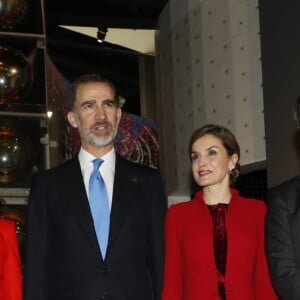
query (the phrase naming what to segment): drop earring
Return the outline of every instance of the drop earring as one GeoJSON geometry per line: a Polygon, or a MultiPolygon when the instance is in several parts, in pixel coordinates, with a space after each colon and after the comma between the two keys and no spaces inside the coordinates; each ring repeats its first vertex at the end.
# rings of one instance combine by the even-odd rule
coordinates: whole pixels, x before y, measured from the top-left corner
{"type": "Polygon", "coordinates": [[[230,166],[228,172],[229,170],[229,175],[235,167],[236,166],[232,165],[230,166]]]}

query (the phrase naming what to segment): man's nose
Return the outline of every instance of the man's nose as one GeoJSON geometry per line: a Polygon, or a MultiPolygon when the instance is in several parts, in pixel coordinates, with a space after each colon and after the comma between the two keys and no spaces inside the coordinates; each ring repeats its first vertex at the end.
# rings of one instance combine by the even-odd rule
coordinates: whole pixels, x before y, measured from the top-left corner
{"type": "Polygon", "coordinates": [[[95,113],[95,118],[100,119],[105,119],[106,117],[106,112],[103,107],[102,104],[100,104],[96,106],[95,113]]]}

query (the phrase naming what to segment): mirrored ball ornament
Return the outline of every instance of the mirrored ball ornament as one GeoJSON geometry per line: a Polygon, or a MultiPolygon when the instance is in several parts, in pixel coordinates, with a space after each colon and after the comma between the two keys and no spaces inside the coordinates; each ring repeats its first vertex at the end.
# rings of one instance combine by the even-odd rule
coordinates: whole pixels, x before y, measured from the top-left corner
{"type": "Polygon", "coordinates": [[[0,29],[5,30],[10,30],[25,17],[28,11],[28,5],[27,1],[23,0],[0,0],[0,29]]]}
{"type": "Polygon", "coordinates": [[[12,103],[19,102],[29,90],[33,81],[33,77],[31,65],[27,58],[18,50],[14,48],[4,45],[0,45],[0,104],[7,104],[12,103]]]}
{"type": "Polygon", "coordinates": [[[17,136],[12,133],[2,131],[0,134],[0,182],[10,182],[11,178],[15,176],[15,172],[16,172],[20,164],[22,155],[22,147],[17,136]]]}

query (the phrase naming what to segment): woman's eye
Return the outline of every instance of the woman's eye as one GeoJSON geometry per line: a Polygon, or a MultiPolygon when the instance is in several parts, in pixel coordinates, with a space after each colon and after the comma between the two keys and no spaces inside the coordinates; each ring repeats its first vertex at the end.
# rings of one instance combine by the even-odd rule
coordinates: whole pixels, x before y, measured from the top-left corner
{"type": "Polygon", "coordinates": [[[192,154],[191,156],[191,160],[194,161],[198,159],[199,155],[195,154],[192,154]]]}
{"type": "Polygon", "coordinates": [[[212,150],[212,149],[208,151],[208,155],[211,156],[213,156],[217,154],[217,151],[216,150],[212,150]]]}

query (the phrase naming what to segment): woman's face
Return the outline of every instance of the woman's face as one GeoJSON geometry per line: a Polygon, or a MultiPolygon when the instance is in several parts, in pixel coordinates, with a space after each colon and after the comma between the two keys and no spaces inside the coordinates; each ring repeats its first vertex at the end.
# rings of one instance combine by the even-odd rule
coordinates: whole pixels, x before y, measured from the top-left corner
{"type": "Polygon", "coordinates": [[[228,154],[220,139],[215,136],[211,134],[206,134],[195,141],[192,147],[191,158],[192,166],[192,170],[193,176],[198,185],[204,187],[210,186],[225,185],[229,186],[229,170],[233,168],[237,162],[238,158],[237,153],[230,156],[228,154]]]}

